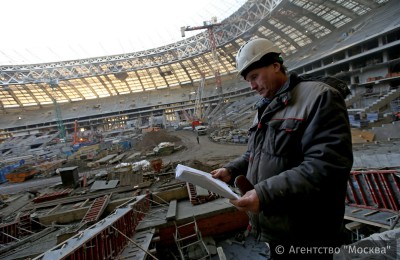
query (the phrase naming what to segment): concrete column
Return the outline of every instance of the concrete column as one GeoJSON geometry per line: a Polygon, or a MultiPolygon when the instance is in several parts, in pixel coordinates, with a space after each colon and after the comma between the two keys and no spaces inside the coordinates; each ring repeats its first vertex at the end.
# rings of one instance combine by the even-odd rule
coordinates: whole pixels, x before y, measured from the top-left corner
{"type": "Polygon", "coordinates": [[[178,111],[175,111],[175,115],[178,122],[180,122],[180,116],[178,111]]]}
{"type": "Polygon", "coordinates": [[[378,46],[383,46],[383,39],[384,38],[380,37],[378,39],[378,46]]]}
{"type": "Polygon", "coordinates": [[[353,74],[350,78],[350,84],[354,84],[355,82],[353,74]]]}
{"type": "Polygon", "coordinates": [[[389,61],[388,53],[387,50],[384,50],[382,53],[382,59],[383,63],[389,61]]]}
{"type": "Polygon", "coordinates": [[[165,114],[166,113],[163,113],[162,118],[163,125],[166,126],[167,124],[167,120],[165,114]]]}

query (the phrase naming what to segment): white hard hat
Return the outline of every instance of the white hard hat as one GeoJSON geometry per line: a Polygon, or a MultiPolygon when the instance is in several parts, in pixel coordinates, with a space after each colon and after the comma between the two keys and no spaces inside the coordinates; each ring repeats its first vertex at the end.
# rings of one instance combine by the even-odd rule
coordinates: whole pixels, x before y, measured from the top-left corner
{"type": "Polygon", "coordinates": [[[279,54],[282,52],[279,47],[270,41],[266,39],[262,38],[258,38],[249,41],[243,45],[241,47],[238,52],[236,56],[236,67],[239,75],[241,75],[243,71],[247,69],[250,65],[258,61],[265,55],[269,53],[275,53],[279,54]]]}

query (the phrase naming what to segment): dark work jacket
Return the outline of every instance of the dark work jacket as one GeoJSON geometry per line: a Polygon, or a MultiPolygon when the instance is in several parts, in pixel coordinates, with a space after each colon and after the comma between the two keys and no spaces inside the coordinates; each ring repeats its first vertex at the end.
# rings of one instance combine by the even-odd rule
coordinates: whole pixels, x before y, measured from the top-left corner
{"type": "Polygon", "coordinates": [[[285,84],[266,107],[259,109],[259,113],[249,131],[248,151],[243,155],[225,166],[231,172],[233,179],[238,175],[247,173],[247,177],[254,186],[260,201],[261,214],[252,215],[252,225],[260,232],[262,240],[298,244],[323,245],[335,241],[340,232],[344,215],[345,197],[349,175],[353,162],[351,134],[347,111],[344,98],[348,93],[347,86],[333,78],[329,79],[329,85],[320,81],[313,81],[309,78],[302,78],[292,74],[285,84]]]}

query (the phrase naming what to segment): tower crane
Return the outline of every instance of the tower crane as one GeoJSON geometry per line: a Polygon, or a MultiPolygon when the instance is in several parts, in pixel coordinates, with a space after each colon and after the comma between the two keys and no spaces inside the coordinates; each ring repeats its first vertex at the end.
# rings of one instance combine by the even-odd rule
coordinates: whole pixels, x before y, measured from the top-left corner
{"type": "MultiPolygon", "coordinates": [[[[62,119],[62,115],[61,110],[57,101],[54,94],[54,96],[50,95],[50,97],[53,103],[55,110],[56,117],[58,130],[59,130],[59,136],[60,140],[66,141],[66,132],[64,123],[62,119]]],[[[50,86],[53,90],[53,94],[54,92],[55,94],[55,88],[59,87],[58,86],[58,80],[55,81],[51,79],[49,81],[50,86]]]]}
{"type": "Polygon", "coordinates": [[[52,99],[55,109],[57,124],[57,125],[59,132],[59,137],[60,139],[65,141],[66,139],[66,133],[65,126],[63,122],[62,117],[61,110],[58,104],[56,99],[52,97],[51,99],[52,99]]]}
{"type": "Polygon", "coordinates": [[[213,112],[217,111],[222,104],[223,102],[223,95],[221,78],[219,70],[219,64],[218,60],[216,44],[214,32],[214,27],[222,25],[222,23],[218,23],[216,17],[213,17],[211,21],[204,21],[202,26],[185,26],[181,27],[181,36],[185,38],[185,31],[191,31],[198,30],[207,29],[208,33],[209,44],[213,58],[212,67],[214,74],[216,82],[216,87],[218,92],[219,98],[218,103],[216,108],[214,108],[213,112]]]}

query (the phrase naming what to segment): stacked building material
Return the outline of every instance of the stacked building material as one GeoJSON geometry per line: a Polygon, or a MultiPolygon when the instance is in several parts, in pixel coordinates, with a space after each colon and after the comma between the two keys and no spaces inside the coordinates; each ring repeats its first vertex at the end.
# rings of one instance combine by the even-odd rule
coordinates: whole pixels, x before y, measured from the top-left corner
{"type": "Polygon", "coordinates": [[[194,205],[202,204],[216,199],[220,197],[218,194],[211,192],[199,186],[196,186],[190,183],[187,183],[187,186],[189,197],[190,202],[194,205]]]}
{"type": "Polygon", "coordinates": [[[65,190],[49,193],[47,193],[35,198],[32,200],[34,203],[38,203],[46,201],[48,201],[64,197],[66,197],[70,194],[73,189],[69,188],[67,189],[63,189],[65,190]]]}

